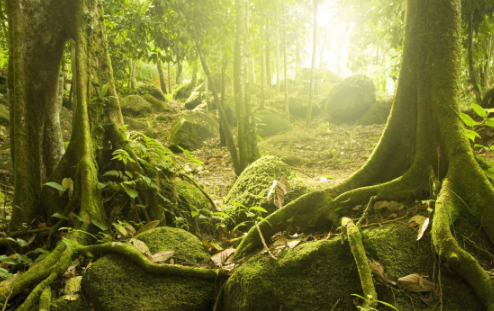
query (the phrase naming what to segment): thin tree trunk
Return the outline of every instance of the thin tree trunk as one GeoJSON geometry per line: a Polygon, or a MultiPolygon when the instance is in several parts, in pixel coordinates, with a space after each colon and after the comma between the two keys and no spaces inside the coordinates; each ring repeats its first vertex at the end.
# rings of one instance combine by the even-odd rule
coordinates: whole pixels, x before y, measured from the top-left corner
{"type": "Polygon", "coordinates": [[[283,0],[282,5],[283,30],[283,47],[284,69],[284,84],[285,104],[285,108],[286,118],[289,123],[290,121],[290,111],[289,107],[288,90],[287,63],[286,41],[285,14],[285,0],[283,0]]]}
{"type": "Polygon", "coordinates": [[[157,69],[159,78],[160,86],[161,89],[164,94],[167,94],[167,90],[162,67],[162,63],[160,59],[158,57],[157,64],[157,69]]]}
{"type": "Polygon", "coordinates": [[[172,92],[172,85],[171,74],[171,70],[170,61],[168,61],[167,64],[167,77],[169,93],[171,94],[172,92]]]}
{"type": "Polygon", "coordinates": [[[182,73],[182,68],[183,68],[182,64],[183,60],[177,55],[176,70],[176,84],[178,85],[182,84],[182,78],[183,80],[182,73]]]}
{"type": "MultiPolygon", "coordinates": [[[[224,58],[222,63],[221,72],[221,102],[220,104],[223,109],[225,106],[225,94],[226,96],[225,89],[225,80],[227,64],[227,60],[225,56],[223,56],[224,58]]],[[[222,122],[219,123],[220,141],[220,145],[223,146],[227,146],[227,143],[225,135],[223,131],[223,127],[222,122]]]]}
{"type": "Polygon", "coordinates": [[[280,21],[279,14],[278,1],[276,1],[276,9],[275,13],[276,23],[276,71],[276,91],[278,95],[280,92],[280,21]]]}
{"type": "Polygon", "coordinates": [[[255,71],[255,58],[253,57],[251,58],[252,70],[252,83],[257,83],[257,81],[255,71]]]}
{"type": "Polygon", "coordinates": [[[266,27],[265,35],[266,39],[265,57],[266,65],[266,77],[267,87],[270,88],[272,84],[272,75],[270,63],[271,59],[270,58],[270,34],[269,27],[268,23],[265,23],[266,27]]]}
{"type": "Polygon", "coordinates": [[[314,0],[313,21],[314,19],[313,26],[313,48],[311,68],[311,76],[310,81],[309,100],[306,119],[307,125],[310,125],[312,117],[312,101],[314,89],[315,71],[316,58],[317,46],[317,18],[318,4],[318,0],[314,0]]]}

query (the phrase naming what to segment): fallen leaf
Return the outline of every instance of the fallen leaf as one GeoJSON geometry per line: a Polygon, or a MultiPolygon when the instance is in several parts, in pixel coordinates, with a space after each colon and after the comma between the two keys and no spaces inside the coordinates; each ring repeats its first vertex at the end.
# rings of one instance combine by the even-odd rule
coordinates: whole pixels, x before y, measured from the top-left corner
{"type": "Polygon", "coordinates": [[[404,208],[404,204],[402,203],[397,202],[393,201],[379,201],[374,203],[374,211],[379,212],[384,208],[391,212],[396,212],[404,208]]]}
{"type": "Polygon", "coordinates": [[[161,263],[165,262],[173,256],[175,252],[173,251],[162,251],[160,252],[159,252],[150,256],[149,257],[150,261],[154,263],[161,263]]]}
{"type": "Polygon", "coordinates": [[[288,247],[292,249],[297,246],[297,245],[301,243],[301,239],[289,239],[287,243],[288,247]]]}
{"type": "Polygon", "coordinates": [[[151,256],[150,250],[149,249],[145,242],[133,238],[126,242],[138,250],[143,254],[148,257],[151,256]]]}
{"type": "Polygon", "coordinates": [[[149,222],[140,228],[137,232],[137,234],[139,234],[152,229],[156,228],[160,223],[160,221],[159,220],[155,220],[150,222],[149,222]]]}
{"type": "Polygon", "coordinates": [[[371,271],[373,275],[376,279],[376,281],[382,284],[387,284],[388,282],[387,276],[384,273],[384,265],[378,261],[371,259],[369,263],[371,270],[371,271]]]}
{"type": "Polygon", "coordinates": [[[228,257],[235,252],[235,248],[231,247],[218,253],[212,256],[211,259],[218,267],[222,267],[224,262],[228,259],[228,257]]]}
{"type": "Polygon", "coordinates": [[[411,223],[414,222],[418,224],[419,227],[418,230],[417,240],[420,240],[423,236],[429,224],[430,220],[430,219],[424,216],[421,215],[417,215],[413,217],[407,222],[411,223]]]}
{"type": "Polygon", "coordinates": [[[425,292],[434,290],[436,286],[434,283],[426,279],[423,275],[416,273],[414,273],[398,279],[398,286],[402,287],[404,289],[413,292],[425,292]]]}
{"type": "Polygon", "coordinates": [[[279,248],[284,248],[286,246],[287,242],[287,238],[283,235],[281,235],[277,240],[273,242],[272,246],[274,249],[279,248]]]}

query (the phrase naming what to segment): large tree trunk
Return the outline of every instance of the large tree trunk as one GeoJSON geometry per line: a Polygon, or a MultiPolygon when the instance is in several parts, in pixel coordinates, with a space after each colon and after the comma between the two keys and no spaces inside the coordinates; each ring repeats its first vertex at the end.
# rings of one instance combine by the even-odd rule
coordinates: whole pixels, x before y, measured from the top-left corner
{"type": "Polygon", "coordinates": [[[249,62],[248,51],[248,0],[236,1],[237,20],[236,18],[236,31],[234,69],[234,82],[236,109],[237,114],[238,140],[241,172],[251,163],[258,159],[260,155],[257,145],[257,139],[255,133],[255,126],[250,103],[248,73],[249,62]]]}
{"type": "MultiPolygon", "coordinates": [[[[340,217],[350,212],[354,206],[376,200],[402,200],[428,198],[435,201],[431,232],[435,249],[443,261],[456,271],[472,288],[488,310],[494,310],[494,284],[492,278],[472,255],[464,250],[456,240],[451,228],[459,217],[467,219],[483,233],[490,241],[494,243],[494,210],[491,205],[494,200],[494,188],[485,176],[475,159],[471,146],[465,134],[458,107],[460,66],[460,0],[439,0],[432,2],[424,0],[408,0],[406,10],[405,37],[402,64],[397,92],[387,126],[376,148],[365,165],[342,183],[328,189],[308,194],[273,213],[260,224],[263,235],[268,238],[273,234],[285,229],[288,225],[305,229],[321,225],[337,224],[340,217]]],[[[254,227],[242,241],[235,254],[236,258],[241,258],[260,245],[259,233],[254,227]]]]}

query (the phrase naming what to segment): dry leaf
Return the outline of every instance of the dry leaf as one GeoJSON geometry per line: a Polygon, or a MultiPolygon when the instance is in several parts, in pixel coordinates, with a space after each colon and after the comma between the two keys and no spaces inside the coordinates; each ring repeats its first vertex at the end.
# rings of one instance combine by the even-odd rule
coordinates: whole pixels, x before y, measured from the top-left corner
{"type": "Polygon", "coordinates": [[[373,275],[379,283],[383,284],[387,284],[388,282],[387,276],[384,273],[384,268],[383,264],[378,261],[371,259],[369,263],[371,270],[371,271],[373,275]]]}
{"type": "Polygon", "coordinates": [[[278,182],[275,179],[268,193],[268,201],[271,196],[274,193],[273,201],[274,205],[278,208],[282,208],[283,206],[284,201],[284,197],[291,189],[286,179],[286,175],[283,175],[278,182]]]}
{"type": "Polygon", "coordinates": [[[436,285],[432,282],[424,278],[424,276],[416,273],[415,274],[411,274],[404,277],[398,279],[398,285],[404,289],[413,292],[425,292],[434,290],[436,285]]]}
{"type": "Polygon", "coordinates": [[[228,257],[235,252],[235,248],[231,247],[218,253],[212,256],[211,259],[218,267],[222,267],[224,262],[228,259],[228,257]]]}
{"type": "Polygon", "coordinates": [[[175,252],[173,251],[162,251],[160,252],[159,252],[150,256],[149,258],[151,262],[156,263],[161,263],[165,262],[173,256],[175,252]]]}
{"type": "Polygon", "coordinates": [[[74,183],[72,179],[70,178],[65,178],[62,180],[62,184],[63,188],[68,189],[69,195],[70,196],[72,196],[74,189],[74,183]]]}
{"type": "Polygon", "coordinates": [[[155,220],[150,222],[149,222],[140,228],[137,232],[137,234],[139,234],[152,229],[156,228],[160,223],[160,221],[159,220],[155,220]]]}
{"type": "Polygon", "coordinates": [[[273,242],[272,247],[272,248],[276,249],[277,248],[283,248],[285,247],[287,243],[287,239],[284,235],[280,235],[280,236],[277,240],[273,242]]]}
{"type": "Polygon", "coordinates": [[[292,249],[298,245],[298,243],[299,245],[302,239],[300,238],[298,239],[289,239],[287,243],[288,247],[292,249]]]}
{"type": "Polygon", "coordinates": [[[429,224],[430,220],[430,219],[424,216],[420,215],[417,215],[413,217],[408,221],[409,223],[414,222],[418,224],[419,226],[417,238],[417,240],[420,240],[423,236],[429,224]]]}
{"type": "Polygon", "coordinates": [[[396,212],[404,208],[404,204],[402,203],[397,202],[393,201],[379,201],[374,203],[374,211],[379,212],[383,209],[385,208],[389,211],[392,212],[396,212]]]}
{"type": "Polygon", "coordinates": [[[138,250],[143,254],[148,257],[152,255],[151,254],[150,251],[145,242],[133,238],[129,240],[128,243],[129,244],[138,250]]]}

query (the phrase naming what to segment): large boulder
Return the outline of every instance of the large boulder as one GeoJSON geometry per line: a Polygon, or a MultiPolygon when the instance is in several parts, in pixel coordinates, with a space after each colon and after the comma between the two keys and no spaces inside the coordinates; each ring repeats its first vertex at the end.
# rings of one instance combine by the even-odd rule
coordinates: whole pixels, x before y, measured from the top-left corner
{"type": "Polygon", "coordinates": [[[169,112],[174,111],[174,108],[167,102],[156,98],[150,94],[145,94],[141,97],[144,99],[149,103],[156,112],[169,112]]]}
{"type": "Polygon", "coordinates": [[[187,100],[185,104],[185,108],[189,110],[193,110],[194,109],[202,103],[204,96],[204,83],[203,83],[197,87],[191,94],[187,100]]]}
{"type": "Polygon", "coordinates": [[[136,116],[151,113],[153,110],[152,106],[144,99],[138,95],[130,95],[120,100],[122,114],[126,116],[136,116]]]}
{"type": "MultiPolygon", "coordinates": [[[[225,285],[222,297],[222,311],[290,310],[307,311],[330,310],[335,306],[334,310],[355,310],[353,294],[363,295],[356,266],[347,241],[343,244],[338,237],[330,240],[324,239],[313,242],[302,243],[292,249],[288,248],[277,254],[278,260],[274,260],[265,253],[259,253],[251,258],[234,272],[225,285]]],[[[423,273],[431,279],[436,275],[435,266],[435,258],[431,251],[430,240],[426,236],[420,241],[416,241],[417,231],[404,224],[397,223],[374,227],[363,231],[363,241],[368,257],[383,263],[386,274],[401,277],[415,273],[423,273]]],[[[442,267],[440,275],[441,283],[441,299],[444,310],[483,310],[482,306],[471,289],[457,276],[452,274],[449,269],[442,267]]],[[[378,283],[376,287],[378,299],[393,305],[400,310],[414,310],[419,311],[432,310],[440,301],[435,301],[428,305],[423,301],[429,294],[421,295],[378,283]]],[[[379,303],[378,310],[392,310],[379,303]]]]}
{"type": "Polygon", "coordinates": [[[196,87],[196,83],[195,81],[191,81],[191,82],[181,85],[176,91],[173,96],[174,99],[177,100],[181,100],[189,98],[192,92],[195,88],[196,87]]]}
{"type": "Polygon", "coordinates": [[[272,156],[263,156],[245,169],[235,182],[225,199],[226,203],[240,203],[247,207],[260,206],[272,212],[278,208],[272,203],[273,199],[268,200],[267,196],[272,186],[275,179],[279,181],[284,174],[286,176],[286,180],[290,187],[284,198],[284,206],[290,202],[313,189],[306,181],[297,174],[286,164],[279,158],[272,156]]]}
{"type": "MultiPolygon", "coordinates": [[[[184,276],[168,275],[161,275],[146,273],[133,262],[121,256],[115,255],[108,255],[94,262],[85,274],[82,283],[82,289],[85,299],[93,309],[100,311],[167,310],[178,310],[183,311],[194,310],[210,310],[215,291],[215,281],[184,276]]],[[[194,263],[203,265],[209,262],[210,256],[204,249],[200,240],[190,233],[178,228],[160,227],[137,235],[136,238],[146,243],[152,255],[162,251],[175,251],[174,257],[178,263],[194,263]]]]}
{"type": "Polygon", "coordinates": [[[165,95],[160,88],[153,85],[143,85],[139,87],[138,91],[139,95],[143,96],[147,94],[150,95],[160,101],[166,101],[166,99],[165,95]]]}
{"type": "Polygon", "coordinates": [[[379,124],[384,124],[387,122],[393,102],[394,97],[390,96],[379,96],[378,100],[374,103],[371,106],[355,123],[366,125],[379,124]]]}
{"type": "Polygon", "coordinates": [[[338,122],[350,122],[358,119],[365,113],[376,100],[376,90],[373,81],[368,77],[360,75],[356,75],[347,78],[335,86],[331,91],[325,103],[325,110],[329,115],[331,121],[338,122]]]}
{"type": "Polygon", "coordinates": [[[147,123],[128,117],[124,116],[124,122],[128,127],[128,129],[133,130],[135,130],[144,131],[149,129],[149,127],[147,123]]]}
{"type": "Polygon", "coordinates": [[[201,147],[205,140],[219,135],[219,126],[215,118],[208,114],[196,111],[185,114],[176,120],[170,132],[169,143],[170,149],[179,150],[178,146],[188,150],[195,150],[201,147]]]}
{"type": "Polygon", "coordinates": [[[270,136],[275,135],[282,132],[290,131],[292,128],[290,124],[287,121],[285,116],[276,112],[269,110],[260,110],[255,113],[255,117],[257,125],[257,131],[260,136],[264,138],[270,136]]]}
{"type": "MultiPolygon", "coordinates": [[[[305,97],[290,97],[289,100],[289,110],[291,115],[301,118],[306,118],[308,109],[308,98],[304,96],[305,97]]],[[[318,105],[317,106],[317,102],[313,101],[312,106],[312,117],[316,116],[320,114],[320,109],[318,105]]]]}

